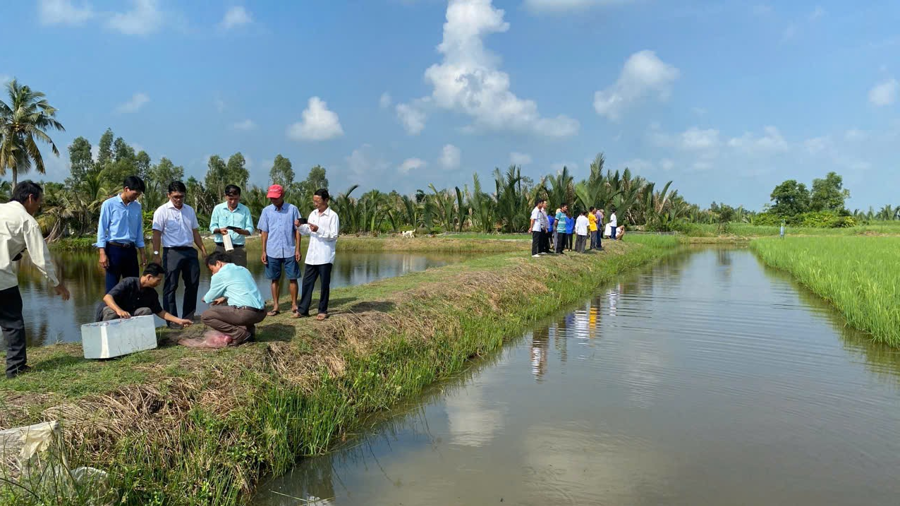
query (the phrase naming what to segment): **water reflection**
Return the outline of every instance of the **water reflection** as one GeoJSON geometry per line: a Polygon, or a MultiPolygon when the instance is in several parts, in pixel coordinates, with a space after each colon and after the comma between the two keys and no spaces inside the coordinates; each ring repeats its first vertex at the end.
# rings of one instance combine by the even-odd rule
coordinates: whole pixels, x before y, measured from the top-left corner
{"type": "MultiPolygon", "coordinates": [[[[24,306],[24,315],[29,346],[38,346],[60,342],[80,342],[80,324],[93,321],[96,306],[102,298],[105,285],[103,271],[99,268],[95,254],[89,253],[53,252],[53,260],[72,295],[71,301],[65,302],[53,295],[38,271],[24,258],[20,270],[19,277],[24,306]]],[[[337,254],[332,276],[332,287],[356,285],[448,264],[468,258],[463,255],[451,255],[347,252],[337,254]]],[[[264,275],[264,266],[257,259],[258,251],[249,247],[249,267],[265,299],[271,300],[269,282],[264,275]]],[[[209,288],[209,271],[201,267],[200,296],[209,288]]],[[[209,307],[200,300],[198,304],[198,312],[209,307]]],[[[283,283],[282,296],[287,294],[287,285],[283,283]]],[[[183,285],[179,291],[179,307],[181,307],[180,296],[183,291],[183,285]]]]}
{"type": "Polygon", "coordinates": [[[738,504],[895,504],[900,490],[895,471],[900,467],[900,355],[845,327],[839,315],[781,274],[763,268],[748,251],[710,250],[671,259],[601,289],[594,298],[543,324],[495,357],[426,395],[416,406],[403,408],[352,447],[302,462],[293,473],[264,487],[256,501],[262,505],[299,504],[292,497],[324,496],[335,505],[456,504],[738,504]]]}

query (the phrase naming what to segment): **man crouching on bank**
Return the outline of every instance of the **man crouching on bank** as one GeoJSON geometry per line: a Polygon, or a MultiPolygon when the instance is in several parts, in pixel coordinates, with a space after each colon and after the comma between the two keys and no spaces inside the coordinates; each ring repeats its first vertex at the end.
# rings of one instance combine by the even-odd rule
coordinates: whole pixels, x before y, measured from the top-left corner
{"type": "Polygon", "coordinates": [[[202,313],[201,318],[202,322],[213,330],[225,335],[227,344],[233,347],[254,338],[256,333],[255,325],[263,321],[266,315],[264,308],[264,301],[249,270],[232,263],[229,255],[216,251],[206,258],[206,264],[212,274],[209,290],[202,300],[213,305],[202,313]]]}

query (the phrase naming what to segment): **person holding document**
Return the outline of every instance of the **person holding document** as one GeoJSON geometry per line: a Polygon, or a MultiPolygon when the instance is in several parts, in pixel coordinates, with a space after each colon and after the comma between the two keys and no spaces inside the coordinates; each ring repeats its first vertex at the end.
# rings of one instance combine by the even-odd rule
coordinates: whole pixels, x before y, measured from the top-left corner
{"type": "Polygon", "coordinates": [[[229,254],[234,264],[247,268],[247,255],[245,249],[245,243],[246,237],[252,235],[254,230],[251,213],[248,207],[240,203],[241,189],[235,185],[227,185],[225,189],[225,201],[215,206],[210,218],[210,231],[214,234],[213,238],[216,245],[216,252],[229,254]]]}
{"type": "Polygon", "coordinates": [[[300,304],[296,313],[296,317],[308,317],[312,298],[312,292],[317,278],[321,278],[321,290],[318,308],[317,320],[323,320],[328,318],[328,307],[331,275],[335,254],[336,241],[339,234],[339,217],[329,206],[330,196],[326,189],[318,189],[313,196],[314,209],[305,224],[298,219],[299,233],[310,237],[302,285],[300,304]]]}

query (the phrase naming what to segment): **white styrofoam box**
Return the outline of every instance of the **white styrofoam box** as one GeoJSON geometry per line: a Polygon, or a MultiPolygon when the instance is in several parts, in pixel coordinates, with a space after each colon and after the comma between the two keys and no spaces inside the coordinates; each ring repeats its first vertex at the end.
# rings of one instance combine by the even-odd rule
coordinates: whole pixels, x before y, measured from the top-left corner
{"type": "Polygon", "coordinates": [[[81,326],[83,351],[85,359],[108,359],[158,347],[157,343],[154,316],[138,316],[127,319],[122,319],[86,324],[81,326]]]}

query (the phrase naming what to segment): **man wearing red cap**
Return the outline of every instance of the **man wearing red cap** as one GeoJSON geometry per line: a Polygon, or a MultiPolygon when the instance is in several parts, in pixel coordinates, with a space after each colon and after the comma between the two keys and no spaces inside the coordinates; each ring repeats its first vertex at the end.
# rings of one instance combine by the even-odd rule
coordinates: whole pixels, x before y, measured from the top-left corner
{"type": "Polygon", "coordinates": [[[283,272],[288,279],[293,313],[297,312],[298,288],[298,280],[300,273],[299,263],[301,259],[299,230],[296,225],[301,217],[299,211],[295,206],[284,201],[284,191],[281,185],[271,185],[268,190],[267,196],[272,204],[263,209],[257,227],[261,234],[262,251],[261,260],[266,267],[266,277],[271,280],[273,308],[267,315],[274,316],[280,313],[279,306],[280,280],[283,272]]]}

